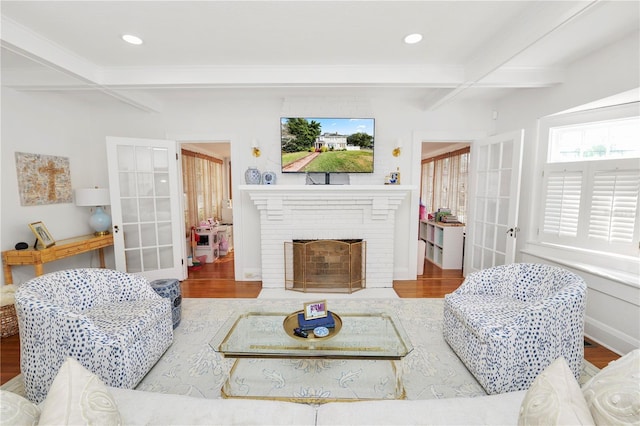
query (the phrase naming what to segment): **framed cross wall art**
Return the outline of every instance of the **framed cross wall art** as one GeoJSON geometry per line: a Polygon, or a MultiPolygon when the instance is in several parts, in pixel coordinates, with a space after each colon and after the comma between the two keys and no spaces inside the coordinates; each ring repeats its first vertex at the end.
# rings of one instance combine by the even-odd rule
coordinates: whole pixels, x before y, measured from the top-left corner
{"type": "Polygon", "coordinates": [[[73,199],[70,176],[69,161],[68,157],[63,157],[35,154],[15,152],[16,166],[21,205],[26,206],[66,203],[71,203],[73,199]]]}

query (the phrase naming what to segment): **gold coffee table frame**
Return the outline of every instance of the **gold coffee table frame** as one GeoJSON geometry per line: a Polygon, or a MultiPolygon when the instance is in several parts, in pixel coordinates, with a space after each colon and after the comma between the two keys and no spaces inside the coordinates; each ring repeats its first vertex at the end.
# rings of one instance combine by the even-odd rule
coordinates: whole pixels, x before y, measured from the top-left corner
{"type": "MultiPolygon", "coordinates": [[[[234,376],[242,367],[241,359],[303,359],[312,360],[329,359],[353,361],[360,361],[360,369],[368,371],[369,361],[388,360],[395,383],[389,384],[394,388],[384,396],[388,398],[405,399],[405,393],[402,381],[402,368],[397,363],[413,350],[410,340],[396,317],[392,314],[385,312],[333,312],[341,326],[339,331],[325,338],[300,338],[284,327],[293,324],[289,318],[298,313],[270,312],[250,312],[232,315],[210,342],[210,346],[225,357],[238,358],[232,368],[228,379],[223,386],[222,393],[223,397],[243,398],[263,398],[312,403],[328,402],[334,400],[347,400],[352,398],[332,398],[324,399],[300,397],[275,397],[266,395],[239,395],[233,392],[234,376]]],[[[381,399],[357,397],[353,399],[381,399]]],[[[379,362],[375,368],[381,368],[379,362]]]]}

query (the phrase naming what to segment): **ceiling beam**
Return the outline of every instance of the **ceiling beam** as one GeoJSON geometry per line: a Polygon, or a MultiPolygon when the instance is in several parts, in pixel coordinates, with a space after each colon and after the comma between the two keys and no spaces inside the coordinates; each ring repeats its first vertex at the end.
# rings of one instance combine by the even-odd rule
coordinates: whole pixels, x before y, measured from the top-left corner
{"type": "Polygon", "coordinates": [[[2,30],[0,36],[2,47],[16,54],[49,68],[54,69],[66,75],[87,83],[95,83],[98,75],[98,67],[81,57],[6,17],[2,16],[1,20],[2,30]]]}
{"type": "MultiPolygon", "coordinates": [[[[98,91],[103,93],[138,109],[148,112],[159,112],[160,103],[147,95],[141,96],[118,91],[104,86],[99,83],[101,71],[98,66],[80,57],[21,25],[3,16],[1,20],[2,30],[0,37],[0,47],[40,65],[47,70],[55,71],[55,73],[47,72],[40,73],[41,78],[36,85],[31,85],[31,89],[48,87],[48,90],[68,90],[72,87],[98,91]],[[57,82],[52,85],[52,79],[57,82]]],[[[29,88],[19,84],[15,75],[3,76],[3,84],[19,90],[29,90],[29,88]],[[12,87],[7,79],[15,81],[12,87]]]]}
{"type": "MultiPolygon", "coordinates": [[[[124,90],[144,89],[266,87],[403,87],[455,89],[465,82],[462,68],[451,67],[391,66],[351,66],[279,67],[215,67],[179,68],[173,67],[126,69],[106,69],[101,72],[102,76],[96,84],[105,88],[124,90]]],[[[502,68],[477,84],[480,87],[546,87],[561,83],[563,78],[563,70],[555,68],[502,68]]],[[[59,75],[53,75],[45,70],[26,70],[9,70],[3,78],[3,84],[24,90],[45,90],[48,85],[57,90],[80,90],[89,83],[78,83],[78,79],[64,79],[59,75]]]]}
{"type": "Polygon", "coordinates": [[[597,4],[601,0],[586,0],[582,1],[560,2],[533,2],[519,15],[509,22],[509,24],[496,32],[495,36],[478,49],[475,55],[464,64],[465,78],[454,90],[448,92],[438,99],[431,98],[425,104],[428,110],[436,109],[453,99],[461,93],[470,88],[480,84],[484,80],[497,79],[490,75],[500,70],[503,66],[538,42],[578,17],[597,4]]]}
{"type": "Polygon", "coordinates": [[[549,67],[545,68],[537,67],[501,67],[496,70],[474,84],[474,87],[491,88],[491,87],[504,88],[525,88],[548,87],[561,84],[565,79],[565,70],[562,68],[553,68],[549,67]]]}
{"type": "Polygon", "coordinates": [[[373,86],[440,87],[444,86],[455,87],[464,77],[464,68],[454,66],[412,65],[346,65],[264,66],[254,65],[250,66],[163,67],[123,68],[105,68],[102,72],[104,85],[115,87],[206,87],[289,86],[293,87],[352,86],[373,86]]]}

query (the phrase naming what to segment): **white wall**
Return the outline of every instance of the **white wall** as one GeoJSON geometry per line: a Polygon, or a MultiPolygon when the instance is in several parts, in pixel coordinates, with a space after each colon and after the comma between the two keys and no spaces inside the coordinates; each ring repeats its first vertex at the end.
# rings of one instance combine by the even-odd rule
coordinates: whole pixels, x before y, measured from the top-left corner
{"type": "MultiPolygon", "coordinates": [[[[595,53],[576,62],[566,71],[566,83],[552,88],[525,91],[502,99],[496,106],[499,116],[495,127],[498,133],[521,128],[525,129],[524,159],[521,192],[519,226],[523,232],[518,241],[518,250],[531,250],[536,231],[536,224],[540,210],[536,204],[540,180],[538,143],[537,126],[539,118],[640,87],[640,36],[637,32],[595,53]]],[[[588,336],[619,353],[626,353],[634,347],[640,347],[640,333],[637,325],[640,321],[640,279],[636,273],[635,280],[616,280],[579,269],[575,270],[587,281],[589,292],[586,323],[588,336]]],[[[542,258],[521,254],[519,260],[552,263],[542,258]]],[[[594,262],[589,259],[583,259],[584,263],[594,262]]]]}
{"type": "MultiPolygon", "coordinates": [[[[34,206],[21,206],[15,164],[15,152],[21,152],[69,157],[72,188],[97,186],[108,187],[105,135],[118,136],[163,137],[164,131],[160,117],[141,112],[97,94],[91,102],[81,102],[72,95],[36,93],[19,93],[13,90],[2,88],[2,100],[1,161],[2,165],[0,250],[13,249],[16,243],[22,241],[32,244],[35,239],[27,224],[42,220],[54,238],[58,240],[92,233],[88,221],[91,213],[88,207],[76,207],[74,203],[34,206]]],[[[46,264],[44,270],[48,272],[75,266],[99,266],[97,254],[93,252],[46,264]]],[[[34,276],[33,266],[13,267],[14,283],[21,283],[34,276]]],[[[113,250],[105,249],[107,265],[113,267],[113,250]]]]}
{"type": "Polygon", "coordinates": [[[280,97],[265,98],[260,96],[251,97],[245,94],[242,98],[229,95],[212,99],[203,98],[179,99],[168,103],[163,118],[169,139],[196,141],[201,140],[230,140],[231,147],[234,212],[234,242],[236,253],[236,280],[260,280],[261,262],[259,238],[259,213],[246,194],[241,194],[236,188],[244,182],[244,172],[247,167],[256,165],[260,171],[276,171],[278,184],[304,185],[304,175],[280,174],[280,117],[295,114],[303,116],[330,116],[332,112],[337,116],[375,117],[375,174],[351,174],[351,184],[383,184],[385,175],[399,167],[402,184],[415,186],[412,196],[406,199],[396,213],[396,231],[394,260],[394,279],[415,279],[416,275],[420,163],[420,141],[414,142],[413,137],[426,131],[463,134],[476,133],[486,134],[492,124],[490,107],[486,104],[472,103],[446,108],[433,112],[421,110],[418,102],[384,98],[371,98],[366,100],[313,98],[284,100],[280,97]],[[251,147],[254,139],[258,141],[263,154],[257,160],[251,156],[251,147]],[[403,147],[401,157],[392,157],[392,151],[400,139],[403,147]]]}
{"type": "MultiPolygon", "coordinates": [[[[280,116],[293,114],[324,116],[360,116],[375,117],[376,123],[375,174],[351,175],[351,184],[383,184],[385,175],[399,167],[404,185],[414,185],[415,189],[397,211],[395,244],[394,279],[414,279],[416,275],[417,223],[419,197],[420,155],[420,140],[414,140],[416,134],[486,134],[492,124],[490,107],[478,102],[446,107],[434,112],[422,110],[419,99],[410,101],[388,98],[355,99],[351,98],[325,98],[285,99],[277,95],[229,94],[212,96],[204,91],[185,98],[171,99],[161,114],[145,113],[97,94],[88,102],[68,94],[20,93],[7,89],[2,92],[2,231],[0,241],[2,250],[12,249],[16,242],[32,240],[28,222],[43,220],[56,240],[89,233],[87,209],[70,204],[23,207],[19,204],[14,156],[15,151],[70,157],[72,186],[106,186],[108,182],[105,155],[105,136],[123,136],[174,139],[180,141],[230,141],[233,170],[234,214],[234,241],[236,253],[236,280],[260,280],[261,270],[259,247],[259,215],[254,205],[237,191],[237,186],[244,183],[244,170],[255,162],[261,171],[270,170],[278,173],[278,183],[304,185],[304,175],[280,175],[280,116]],[[258,140],[263,155],[256,160],[251,155],[251,145],[254,138],[258,140]],[[396,158],[391,154],[399,139],[403,143],[402,155],[396,158]]],[[[74,266],[97,265],[97,258],[85,255],[46,265],[45,271],[74,266]]],[[[32,267],[15,267],[15,282],[21,282],[33,276],[32,267]]],[[[108,265],[112,266],[112,256],[107,256],[108,265]]]]}

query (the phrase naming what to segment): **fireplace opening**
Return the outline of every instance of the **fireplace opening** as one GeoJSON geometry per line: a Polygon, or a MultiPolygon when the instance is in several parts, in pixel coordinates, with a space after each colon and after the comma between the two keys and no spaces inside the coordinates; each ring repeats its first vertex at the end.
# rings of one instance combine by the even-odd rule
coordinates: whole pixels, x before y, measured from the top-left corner
{"type": "Polygon", "coordinates": [[[285,257],[285,289],[303,292],[351,293],[365,288],[366,280],[366,242],[361,239],[344,239],[340,240],[324,239],[317,240],[295,240],[284,243],[285,257]]]}

